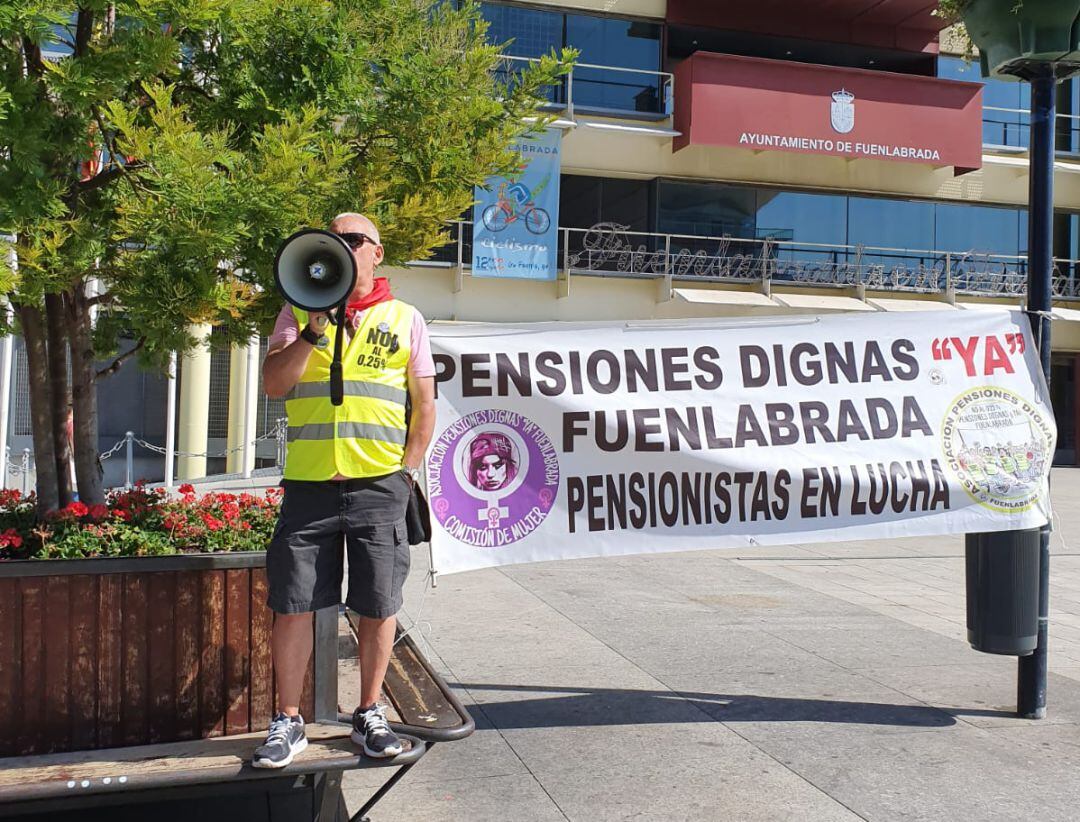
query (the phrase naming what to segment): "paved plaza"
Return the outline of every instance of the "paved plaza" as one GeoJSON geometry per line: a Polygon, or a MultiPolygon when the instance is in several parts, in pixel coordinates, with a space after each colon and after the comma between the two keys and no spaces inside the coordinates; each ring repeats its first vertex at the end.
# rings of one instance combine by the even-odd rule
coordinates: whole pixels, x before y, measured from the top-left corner
{"type": "MultiPolygon", "coordinates": [[[[373,812],[373,821],[407,819],[492,822],[646,820],[1077,820],[1080,814],[1080,470],[1060,469],[1052,474],[1058,526],[1053,538],[1048,715],[1042,722],[1015,718],[1016,659],[976,653],[966,643],[962,537],[922,538],[540,563],[440,577],[437,588],[424,596],[426,551],[416,550],[406,603],[408,615],[419,613],[418,644],[470,707],[479,728],[470,739],[437,746],[373,812]]],[[[357,809],[380,775],[359,770],[346,778],[349,808],[357,809]]]]}

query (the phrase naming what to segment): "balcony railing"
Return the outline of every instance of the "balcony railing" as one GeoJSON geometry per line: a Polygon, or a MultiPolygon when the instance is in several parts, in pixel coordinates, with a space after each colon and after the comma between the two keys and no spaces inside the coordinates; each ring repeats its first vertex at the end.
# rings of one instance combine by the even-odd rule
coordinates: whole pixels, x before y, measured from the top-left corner
{"type": "MultiPolygon", "coordinates": [[[[1027,150],[1030,146],[1030,110],[1019,109],[983,106],[983,145],[989,147],[1013,149],[1019,152],[1027,150]]],[[[1080,155],[1080,115],[1057,114],[1057,152],[1073,155],[1080,155]]]]}
{"type": "MultiPolygon", "coordinates": [[[[573,119],[576,113],[610,114],[625,117],[659,120],[668,118],[673,112],[674,77],[668,72],[578,63],[559,82],[547,88],[548,108],[554,111],[565,111],[567,117],[573,119]]],[[[537,58],[502,55],[502,64],[496,72],[505,83],[512,84],[516,76],[530,63],[537,62],[537,58]]]]}
{"type": "MultiPolygon", "coordinates": [[[[826,245],[777,239],[775,233],[753,239],[636,232],[616,223],[602,223],[587,229],[559,228],[558,269],[577,275],[765,285],[771,283],[828,288],[864,288],[869,290],[947,296],[1021,297],[1026,294],[1027,257],[968,251],[919,250],[852,245],[826,245]]],[[[472,223],[462,222],[451,225],[451,241],[430,259],[414,264],[454,268],[463,273],[472,266],[472,223]]],[[[1080,299],[1080,260],[1056,259],[1053,274],[1053,295],[1060,300],[1080,299]]]]}

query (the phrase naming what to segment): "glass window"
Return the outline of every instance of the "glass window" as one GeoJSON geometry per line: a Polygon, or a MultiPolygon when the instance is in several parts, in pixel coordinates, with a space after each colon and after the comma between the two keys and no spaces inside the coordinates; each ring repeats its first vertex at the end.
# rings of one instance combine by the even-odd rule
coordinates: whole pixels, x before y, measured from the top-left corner
{"type": "Polygon", "coordinates": [[[563,15],[556,12],[499,5],[491,3],[482,3],[482,15],[489,23],[488,38],[491,43],[502,44],[512,40],[505,49],[506,54],[523,57],[538,57],[560,49],[563,43],[563,15]]]}
{"type": "Polygon", "coordinates": [[[659,190],[658,229],[661,233],[719,237],[725,236],[751,238],[755,237],[755,191],[751,189],[705,184],[668,181],[661,181],[659,190]]]}
{"type": "Polygon", "coordinates": [[[566,17],[566,44],[581,51],[578,63],[641,70],[648,73],[629,72],[583,67],[575,68],[573,94],[575,106],[661,113],[661,89],[657,72],[660,67],[660,43],[661,27],[654,23],[571,14],[566,17]]]}
{"type": "MultiPolygon", "coordinates": [[[[567,45],[580,50],[579,63],[602,67],[596,68],[576,67],[573,76],[574,105],[586,108],[641,112],[659,115],[665,114],[664,88],[657,73],[661,65],[661,25],[651,22],[540,10],[483,2],[482,15],[489,23],[488,39],[497,45],[511,41],[505,51],[509,55],[519,57],[538,57],[567,45]],[[613,67],[639,71],[613,71],[613,67]]],[[[548,97],[554,102],[565,102],[565,87],[548,97]]]]}
{"type": "Polygon", "coordinates": [[[605,221],[615,222],[627,226],[628,230],[644,232],[650,231],[650,198],[651,180],[616,179],[603,180],[601,202],[601,212],[605,221]]]}
{"type": "Polygon", "coordinates": [[[1015,209],[979,206],[966,204],[937,204],[935,218],[936,248],[945,251],[956,251],[1011,255],[1020,256],[1020,211],[1015,209]]]}
{"type": "Polygon", "coordinates": [[[934,205],[930,203],[862,197],[850,197],[849,202],[848,243],[887,248],[909,250],[926,250],[934,248],[934,205]]]}
{"type": "Polygon", "coordinates": [[[1057,150],[1070,153],[1080,153],[1080,119],[1075,116],[1080,113],[1080,83],[1075,79],[1063,80],[1059,85],[1057,136],[1057,150]]]}
{"type": "MultiPolygon", "coordinates": [[[[536,58],[561,49],[563,44],[563,17],[562,13],[484,3],[482,7],[482,16],[490,23],[487,35],[489,41],[499,45],[507,44],[503,50],[507,56],[520,58],[536,58]]],[[[525,59],[506,61],[504,80],[511,84],[515,75],[528,65],[525,59]]],[[[546,98],[554,103],[563,103],[566,96],[562,82],[546,90],[546,98]]]]}
{"type": "Polygon", "coordinates": [[[607,219],[602,215],[601,204],[602,186],[603,178],[590,176],[570,175],[562,175],[560,179],[560,207],[559,221],[560,225],[575,228],[588,228],[607,219]]]}
{"type": "Polygon", "coordinates": [[[865,252],[861,258],[864,263],[883,266],[887,270],[900,269],[909,270],[920,265],[933,266],[934,254],[920,254],[934,249],[934,203],[859,197],[850,197],[848,201],[848,244],[891,250],[865,252]]]}
{"type": "Polygon", "coordinates": [[[1030,85],[1025,83],[983,78],[977,62],[966,62],[960,57],[940,56],[938,62],[938,77],[983,84],[983,142],[987,145],[998,145],[1014,147],[1029,147],[1029,137],[1030,85]]]}
{"type": "Polygon", "coordinates": [[[843,196],[764,190],[758,192],[758,204],[756,226],[756,236],[760,238],[770,237],[774,240],[821,244],[847,244],[847,198],[843,196]]]}

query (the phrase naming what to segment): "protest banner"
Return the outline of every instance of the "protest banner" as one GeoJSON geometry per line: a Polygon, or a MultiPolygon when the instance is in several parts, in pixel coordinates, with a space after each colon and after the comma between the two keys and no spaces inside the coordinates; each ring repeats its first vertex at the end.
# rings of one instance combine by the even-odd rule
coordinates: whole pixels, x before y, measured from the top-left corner
{"type": "Polygon", "coordinates": [[[1021,311],[975,310],[820,317],[784,317],[620,323],[432,324],[432,346],[437,368],[438,424],[427,461],[434,566],[439,574],[527,561],[709,548],[1020,529],[1041,526],[1049,517],[1048,477],[1057,431],[1027,318],[1021,311]]]}

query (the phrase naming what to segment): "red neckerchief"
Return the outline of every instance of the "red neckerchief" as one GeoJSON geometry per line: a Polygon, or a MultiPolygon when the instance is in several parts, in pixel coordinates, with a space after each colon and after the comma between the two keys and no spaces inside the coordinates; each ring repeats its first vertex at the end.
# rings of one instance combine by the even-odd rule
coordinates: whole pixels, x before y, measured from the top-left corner
{"type": "Polygon", "coordinates": [[[346,320],[351,327],[357,314],[376,304],[393,299],[387,277],[374,278],[373,288],[366,296],[356,301],[349,302],[346,308],[346,320]]]}

